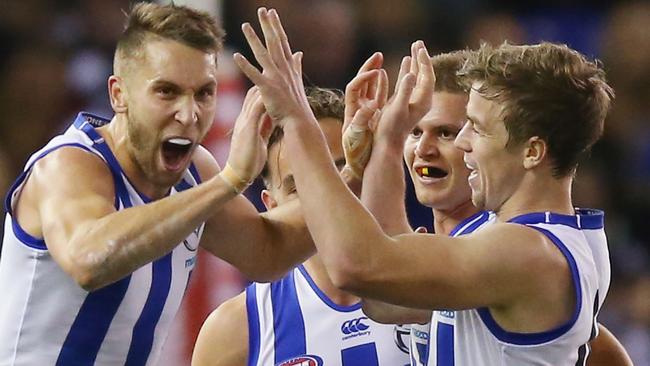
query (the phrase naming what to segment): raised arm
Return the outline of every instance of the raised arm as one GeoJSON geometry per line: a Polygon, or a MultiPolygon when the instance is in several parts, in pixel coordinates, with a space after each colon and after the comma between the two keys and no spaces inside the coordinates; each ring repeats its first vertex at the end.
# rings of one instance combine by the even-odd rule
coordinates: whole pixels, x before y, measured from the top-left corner
{"type": "Polygon", "coordinates": [[[430,108],[435,81],[435,77],[429,56],[422,41],[414,42],[411,48],[411,56],[403,59],[395,88],[395,93],[381,111],[381,116],[374,134],[373,149],[371,157],[365,170],[361,200],[364,205],[374,216],[380,224],[385,233],[392,235],[413,232],[408,222],[404,200],[405,181],[402,157],[405,140],[412,127],[425,115],[430,108]],[[415,76],[415,86],[410,85],[411,79],[404,83],[404,79],[407,74],[415,76]]]}
{"type": "MultiPolygon", "coordinates": [[[[411,57],[404,57],[395,88],[395,94],[385,105],[385,100],[388,90],[386,76],[383,70],[381,81],[373,84],[371,80],[360,79],[372,58],[362,66],[357,77],[350,82],[346,89],[346,95],[359,96],[362,91],[376,89],[375,93],[382,96],[380,107],[381,111],[378,124],[365,128],[352,123],[357,130],[365,133],[346,133],[343,138],[347,156],[354,155],[346,151],[350,146],[358,146],[369,145],[366,140],[371,140],[373,147],[369,160],[355,160],[357,169],[362,170],[364,182],[360,200],[379,222],[385,233],[392,235],[407,233],[412,231],[408,222],[404,202],[405,181],[402,166],[402,154],[404,141],[408,132],[403,126],[413,125],[427,112],[433,90],[434,75],[428,58],[420,60],[424,63],[421,67],[417,61],[411,63],[411,59],[418,60],[416,55],[425,46],[420,42],[412,44],[411,57]],[[407,95],[409,91],[400,87],[400,83],[408,71],[418,76],[414,93],[407,95]],[[371,129],[375,134],[368,133],[371,129]]],[[[428,321],[432,315],[430,311],[398,306],[367,298],[363,302],[363,311],[374,320],[383,323],[422,323],[428,321]]],[[[347,110],[355,111],[359,108],[353,103],[360,97],[352,97],[350,103],[346,97],[346,115],[353,114],[347,110]]]]}
{"type": "MultiPolygon", "coordinates": [[[[431,309],[456,309],[509,304],[514,299],[545,302],[550,292],[570,291],[569,271],[562,254],[542,234],[519,225],[509,224],[495,224],[476,234],[455,238],[439,235],[407,234],[389,237],[343,182],[331,160],[323,136],[313,115],[307,108],[302,84],[299,58],[293,57],[276,11],[261,8],[258,13],[266,41],[266,48],[249,25],[244,25],[244,32],[263,71],[259,71],[240,55],[236,57],[236,61],[245,74],[260,88],[267,110],[275,120],[284,126],[286,146],[306,222],[329,274],[335,285],[365,297],[370,297],[404,306],[431,309]],[[541,273],[547,273],[544,281],[539,280],[541,273]]],[[[416,83],[415,76],[407,72],[402,82],[405,88],[413,89],[416,83]]],[[[547,318],[540,320],[530,327],[546,326],[547,318]]],[[[560,310],[564,312],[569,305],[563,303],[560,310]]]]}
{"type": "Polygon", "coordinates": [[[236,195],[231,188],[218,176],[197,187],[155,202],[118,211],[114,208],[115,196],[112,175],[103,161],[95,155],[77,148],[65,147],[52,153],[36,163],[18,202],[16,209],[17,219],[32,236],[43,237],[54,260],[85,290],[94,290],[115,282],[144,265],[168,253],[213,213],[214,207],[222,206],[236,195]]]}

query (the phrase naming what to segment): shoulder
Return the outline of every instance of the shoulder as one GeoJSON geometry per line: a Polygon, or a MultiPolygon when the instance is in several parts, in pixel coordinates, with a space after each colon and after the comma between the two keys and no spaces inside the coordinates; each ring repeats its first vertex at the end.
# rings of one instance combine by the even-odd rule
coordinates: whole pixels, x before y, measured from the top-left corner
{"type": "Polygon", "coordinates": [[[47,188],[47,191],[51,193],[51,188],[61,188],[68,190],[89,189],[97,192],[103,195],[110,196],[114,195],[114,187],[113,180],[110,169],[106,163],[97,155],[87,150],[81,148],[70,146],[64,146],[50,153],[35,163],[29,179],[38,185],[47,188]]]}
{"type": "Polygon", "coordinates": [[[203,146],[199,145],[196,149],[192,158],[192,161],[195,165],[197,169],[202,181],[206,181],[214,176],[219,173],[220,169],[219,165],[213,155],[203,146]]]}
{"type": "Polygon", "coordinates": [[[192,365],[234,365],[245,364],[248,357],[248,321],[246,309],[246,297],[245,292],[225,302],[212,312],[206,320],[202,327],[197,340],[192,361],[192,365]]]}

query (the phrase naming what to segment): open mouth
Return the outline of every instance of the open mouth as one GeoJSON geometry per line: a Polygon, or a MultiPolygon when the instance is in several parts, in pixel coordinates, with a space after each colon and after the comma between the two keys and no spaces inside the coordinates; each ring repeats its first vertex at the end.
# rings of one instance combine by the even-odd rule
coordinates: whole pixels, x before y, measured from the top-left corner
{"type": "Polygon", "coordinates": [[[182,167],[187,160],[193,144],[191,140],[184,138],[170,138],[172,139],[165,140],[162,145],[162,155],[164,163],[167,169],[172,170],[177,170],[182,167]]]}
{"type": "Polygon", "coordinates": [[[425,178],[429,178],[440,179],[446,177],[448,174],[448,172],[440,168],[435,167],[431,166],[426,166],[422,167],[419,167],[415,169],[417,174],[421,177],[425,178]]]}

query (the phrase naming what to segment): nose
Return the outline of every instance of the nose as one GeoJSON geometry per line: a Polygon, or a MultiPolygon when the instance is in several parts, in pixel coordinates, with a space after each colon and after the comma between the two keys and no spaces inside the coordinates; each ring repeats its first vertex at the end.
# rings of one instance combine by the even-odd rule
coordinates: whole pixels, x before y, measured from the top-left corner
{"type": "Polygon", "coordinates": [[[436,141],[435,137],[426,132],[424,132],[421,137],[417,144],[415,149],[415,153],[418,157],[423,158],[429,158],[434,157],[439,155],[439,150],[436,141]]]}
{"type": "Polygon", "coordinates": [[[471,130],[470,122],[468,120],[464,125],[456,137],[454,141],[454,146],[466,152],[471,152],[471,146],[469,141],[469,137],[471,130]]]}
{"type": "Polygon", "coordinates": [[[199,110],[197,102],[194,100],[193,96],[184,96],[183,98],[179,98],[179,105],[175,115],[175,119],[179,122],[184,125],[190,125],[198,122],[198,118],[199,110]]]}

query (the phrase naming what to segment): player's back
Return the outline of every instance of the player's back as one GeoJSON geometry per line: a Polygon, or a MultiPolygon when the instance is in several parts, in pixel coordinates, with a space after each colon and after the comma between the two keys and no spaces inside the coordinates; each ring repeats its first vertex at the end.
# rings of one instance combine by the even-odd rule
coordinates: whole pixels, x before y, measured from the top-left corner
{"type": "Polygon", "coordinates": [[[316,285],[305,268],[301,265],[279,281],[269,284],[254,284],[246,289],[250,344],[248,365],[325,365],[329,366],[358,365],[370,366],[377,365],[408,365],[408,355],[397,347],[394,337],[395,325],[379,324],[369,319],[363,314],[360,303],[350,306],[339,306],[326,296],[316,285]]]}
{"type": "Polygon", "coordinates": [[[587,342],[596,335],[596,317],[608,290],[610,273],[606,238],[603,229],[603,213],[595,210],[577,210],[576,216],[555,214],[548,212],[521,215],[510,221],[529,226],[541,232],[554,243],[564,256],[569,266],[576,296],[576,304],[570,320],[554,329],[538,333],[515,333],[504,330],[496,322],[487,308],[444,312],[433,312],[430,345],[436,345],[435,352],[439,357],[430,356],[428,364],[440,366],[453,365],[575,365],[584,365],[588,351],[587,342]],[[438,329],[441,324],[446,324],[455,336],[444,342],[439,341],[433,329],[438,329]]]}
{"type": "MultiPolygon", "coordinates": [[[[25,170],[7,196],[6,207],[5,234],[0,262],[0,287],[3,299],[0,303],[0,365],[60,365],[83,364],[111,365],[120,364],[139,365],[154,364],[168,329],[179,306],[191,271],[194,265],[196,253],[202,230],[202,226],[171,252],[159,259],[140,268],[130,275],[110,285],[92,292],[85,291],[53,260],[43,239],[31,236],[20,227],[13,214],[13,208],[23,185],[36,161],[62,146],[73,146],[87,151],[104,160],[114,177],[116,197],[115,204],[116,210],[146,203],[148,199],[135,190],[123,173],[111,151],[92,125],[109,122],[95,116],[81,113],[75,122],[63,135],[56,137],[28,161],[25,170]]],[[[172,195],[199,183],[198,174],[186,172],[181,182],[170,191],[172,195]]]]}

